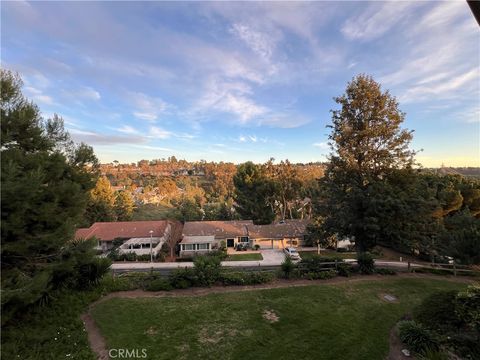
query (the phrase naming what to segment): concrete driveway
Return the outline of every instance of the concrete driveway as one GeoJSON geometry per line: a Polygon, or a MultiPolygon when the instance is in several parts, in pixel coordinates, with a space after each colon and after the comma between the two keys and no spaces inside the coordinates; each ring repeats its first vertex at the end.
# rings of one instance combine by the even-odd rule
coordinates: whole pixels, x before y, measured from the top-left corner
{"type": "Polygon", "coordinates": [[[283,250],[279,249],[261,249],[260,252],[262,254],[263,260],[259,262],[263,265],[279,265],[284,261],[285,257],[283,250]]]}

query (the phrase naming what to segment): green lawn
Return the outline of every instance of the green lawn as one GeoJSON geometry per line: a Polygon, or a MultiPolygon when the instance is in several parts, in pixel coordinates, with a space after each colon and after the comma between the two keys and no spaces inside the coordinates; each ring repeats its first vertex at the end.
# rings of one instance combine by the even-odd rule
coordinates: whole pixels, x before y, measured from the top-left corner
{"type": "Polygon", "coordinates": [[[148,359],[320,359],[384,359],[388,351],[388,332],[402,316],[407,313],[425,297],[435,291],[462,288],[466,285],[439,280],[386,278],[382,281],[341,283],[337,285],[326,285],[226,293],[194,297],[121,299],[115,298],[98,304],[93,310],[93,316],[107,340],[109,348],[147,349],[148,359]],[[392,294],[399,298],[397,303],[388,303],[381,299],[381,294],[392,294]],[[265,310],[279,317],[277,322],[268,321],[264,317],[265,310]]]}
{"type": "MultiPolygon", "coordinates": [[[[331,257],[333,260],[335,257],[345,259],[356,259],[357,255],[356,252],[350,252],[344,253],[332,251],[324,250],[320,252],[320,256],[323,257],[331,257]]],[[[299,253],[301,258],[304,259],[308,259],[318,255],[316,251],[300,251],[299,253]]]]}
{"type": "Polygon", "coordinates": [[[239,254],[233,254],[228,256],[225,260],[226,261],[247,261],[251,260],[254,261],[263,260],[263,258],[261,254],[259,253],[243,253],[239,254]]]}

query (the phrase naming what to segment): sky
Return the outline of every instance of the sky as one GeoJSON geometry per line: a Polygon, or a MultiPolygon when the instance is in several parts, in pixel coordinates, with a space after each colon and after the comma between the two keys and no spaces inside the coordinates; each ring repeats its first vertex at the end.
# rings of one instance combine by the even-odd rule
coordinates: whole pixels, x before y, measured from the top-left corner
{"type": "Polygon", "coordinates": [[[404,127],[415,131],[411,147],[421,151],[416,159],[425,167],[454,166],[480,166],[480,29],[464,0],[447,2],[432,1],[412,2],[63,2],[1,2],[1,67],[17,71],[24,81],[24,94],[38,104],[45,118],[55,113],[63,117],[66,127],[74,139],[92,145],[101,162],[134,162],[144,159],[159,159],[171,156],[193,160],[244,162],[288,159],[293,162],[325,161],[329,152],[328,139],[331,110],[339,108],[332,98],[342,94],[348,82],[357,74],[364,73],[371,75],[395,96],[406,115],[404,127]]]}

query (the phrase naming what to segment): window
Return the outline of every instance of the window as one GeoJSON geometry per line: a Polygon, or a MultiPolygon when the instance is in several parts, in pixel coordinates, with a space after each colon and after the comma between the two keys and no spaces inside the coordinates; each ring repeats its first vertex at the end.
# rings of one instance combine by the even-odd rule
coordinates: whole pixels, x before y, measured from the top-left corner
{"type": "Polygon", "coordinates": [[[245,242],[249,242],[249,238],[247,237],[240,237],[240,242],[244,243],[245,242]]]}
{"type": "Polygon", "coordinates": [[[195,250],[195,244],[183,244],[183,250],[187,251],[191,251],[195,250]]]}
{"type": "Polygon", "coordinates": [[[209,245],[211,244],[206,243],[208,244],[198,244],[198,250],[209,250],[209,245]]]}

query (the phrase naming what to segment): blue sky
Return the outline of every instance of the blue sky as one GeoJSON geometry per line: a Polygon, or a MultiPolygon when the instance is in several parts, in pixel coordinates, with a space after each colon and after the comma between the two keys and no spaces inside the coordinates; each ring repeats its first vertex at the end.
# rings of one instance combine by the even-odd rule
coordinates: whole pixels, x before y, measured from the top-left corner
{"type": "Polygon", "coordinates": [[[63,117],[74,139],[91,144],[102,162],[164,158],[174,155],[178,158],[241,162],[249,160],[263,162],[271,157],[299,162],[324,161],[329,150],[326,146],[331,109],[336,108],[333,97],[342,94],[348,81],[358,73],[369,73],[399,99],[401,109],[407,113],[404,127],[415,130],[412,148],[423,149],[417,159],[425,166],[480,166],[480,30],[465,1],[453,2],[284,2],[280,3],[170,2],[1,2],[1,66],[18,71],[24,79],[26,95],[38,104],[46,117],[56,112],[63,117]]]}

